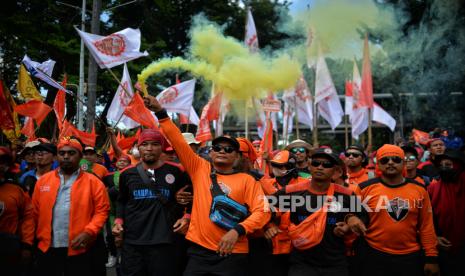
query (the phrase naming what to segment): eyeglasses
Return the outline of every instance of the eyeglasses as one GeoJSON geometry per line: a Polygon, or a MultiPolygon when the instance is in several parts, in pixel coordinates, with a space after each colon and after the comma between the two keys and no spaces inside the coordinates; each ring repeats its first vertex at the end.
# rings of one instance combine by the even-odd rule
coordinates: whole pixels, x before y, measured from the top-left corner
{"type": "Polygon", "coordinates": [[[323,167],[324,168],[333,168],[334,166],[334,164],[332,162],[328,161],[324,161],[312,160],[311,165],[313,167],[319,167],[321,164],[323,167]]]}
{"type": "Polygon", "coordinates": [[[224,150],[225,153],[231,153],[235,151],[235,148],[231,146],[227,146],[213,145],[212,148],[213,151],[216,152],[221,152],[219,151],[224,150]]]}
{"type": "Polygon", "coordinates": [[[407,156],[403,159],[406,161],[415,161],[418,159],[413,155],[409,155],[411,156],[407,156]]]}
{"type": "Polygon", "coordinates": [[[305,153],[306,151],[306,149],[302,147],[297,147],[299,148],[293,148],[292,147],[291,152],[295,154],[299,152],[301,153],[305,153]]]}
{"type": "Polygon", "coordinates": [[[44,155],[51,152],[46,151],[35,151],[35,153],[34,151],[35,155],[39,155],[40,156],[44,155]]]}
{"type": "Polygon", "coordinates": [[[353,156],[355,158],[359,158],[357,157],[363,156],[359,153],[351,152],[346,152],[344,153],[345,157],[350,158],[348,157],[353,156]]]}
{"type": "Polygon", "coordinates": [[[379,163],[383,165],[384,165],[388,164],[391,159],[394,163],[398,164],[402,163],[402,158],[401,158],[397,156],[392,156],[394,157],[384,157],[379,160],[379,163]]]}

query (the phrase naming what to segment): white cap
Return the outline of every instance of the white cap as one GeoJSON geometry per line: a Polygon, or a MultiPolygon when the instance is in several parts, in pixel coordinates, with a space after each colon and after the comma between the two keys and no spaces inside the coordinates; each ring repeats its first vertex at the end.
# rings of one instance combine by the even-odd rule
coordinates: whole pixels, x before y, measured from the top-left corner
{"type": "Polygon", "coordinates": [[[190,145],[191,144],[197,144],[197,145],[201,143],[200,141],[197,141],[192,133],[182,133],[183,136],[185,141],[190,145]]]}

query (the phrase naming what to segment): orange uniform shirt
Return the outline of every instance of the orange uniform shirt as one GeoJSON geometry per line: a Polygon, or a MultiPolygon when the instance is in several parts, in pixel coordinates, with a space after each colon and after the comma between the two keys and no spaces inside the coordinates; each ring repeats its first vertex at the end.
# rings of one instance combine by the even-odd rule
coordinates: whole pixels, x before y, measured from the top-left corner
{"type": "Polygon", "coordinates": [[[357,185],[368,180],[369,178],[368,171],[366,168],[362,168],[360,171],[353,173],[351,173],[347,172],[348,180],[347,178],[347,183],[350,185],[357,185]]]}
{"type": "Polygon", "coordinates": [[[97,163],[94,163],[92,167],[92,172],[101,180],[103,180],[104,177],[107,176],[109,172],[108,171],[105,166],[102,165],[97,163]]]}
{"type": "MultiPolygon", "coordinates": [[[[194,196],[190,224],[186,239],[208,249],[216,251],[220,240],[228,232],[212,222],[209,217],[212,200],[211,190],[210,192],[211,181],[210,174],[211,170],[211,166],[209,162],[195,154],[190,147],[185,141],[179,130],[169,118],[159,119],[162,130],[176,152],[181,163],[189,175],[193,185],[193,194],[194,196]]],[[[248,205],[250,215],[247,219],[240,223],[244,228],[247,234],[263,227],[269,220],[271,215],[268,211],[268,207],[262,190],[259,183],[250,175],[243,173],[237,173],[229,175],[217,174],[218,183],[228,196],[239,203],[248,205]]],[[[246,235],[239,237],[239,238],[233,249],[232,253],[248,253],[248,243],[246,235]]]]}
{"type": "Polygon", "coordinates": [[[20,238],[22,242],[32,246],[34,238],[34,224],[32,204],[28,194],[21,189],[18,185],[6,183],[0,185],[0,233],[6,233],[16,235],[20,238]]]}
{"type": "Polygon", "coordinates": [[[384,184],[380,178],[375,178],[360,184],[355,191],[372,211],[367,213],[369,221],[365,238],[368,243],[372,248],[386,253],[399,255],[413,253],[423,248],[427,257],[436,257],[438,253],[436,248],[437,240],[434,228],[431,204],[429,196],[424,186],[414,180],[406,179],[404,183],[398,186],[391,186],[384,184]]]}
{"type": "MultiPolygon", "coordinates": [[[[71,187],[71,196],[69,223],[69,243],[78,235],[83,232],[88,232],[94,239],[102,228],[109,214],[110,206],[107,192],[105,186],[95,175],[81,171],[78,177],[71,187]]],[[[46,252],[49,248],[51,244],[52,234],[52,229],[53,209],[60,184],[60,179],[58,173],[59,168],[42,176],[37,182],[32,199],[34,210],[34,218],[37,226],[36,235],[38,242],[38,247],[42,252],[46,252]]],[[[69,245],[68,250],[68,256],[84,253],[86,249],[73,250],[69,245]]]]}

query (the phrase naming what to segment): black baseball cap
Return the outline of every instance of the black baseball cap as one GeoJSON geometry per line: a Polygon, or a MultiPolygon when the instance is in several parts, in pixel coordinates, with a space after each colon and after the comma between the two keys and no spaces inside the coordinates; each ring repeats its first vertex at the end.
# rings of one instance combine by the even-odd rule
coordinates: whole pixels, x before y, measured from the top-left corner
{"type": "Polygon", "coordinates": [[[55,155],[57,154],[57,149],[56,145],[55,145],[51,143],[42,143],[38,145],[37,145],[32,148],[33,151],[46,151],[55,155]]]}
{"type": "Polygon", "coordinates": [[[239,142],[235,138],[228,136],[219,136],[212,141],[212,145],[215,145],[221,142],[226,142],[230,144],[235,150],[235,151],[239,152],[240,146],[239,142]]]}
{"type": "Polygon", "coordinates": [[[318,149],[314,149],[314,151],[312,155],[311,154],[311,158],[322,157],[324,157],[330,160],[335,164],[338,165],[342,164],[342,161],[336,153],[330,148],[316,148],[318,149]]]}
{"type": "Polygon", "coordinates": [[[412,154],[418,159],[418,152],[413,146],[407,145],[401,147],[405,154],[407,153],[411,153],[412,154]]]}

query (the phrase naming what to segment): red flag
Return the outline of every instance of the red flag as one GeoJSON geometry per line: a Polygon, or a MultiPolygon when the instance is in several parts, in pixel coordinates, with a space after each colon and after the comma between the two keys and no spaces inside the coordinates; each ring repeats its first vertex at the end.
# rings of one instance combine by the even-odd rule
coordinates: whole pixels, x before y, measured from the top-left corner
{"type": "Polygon", "coordinates": [[[15,129],[15,124],[13,119],[13,115],[11,111],[11,109],[6,99],[3,89],[3,82],[4,81],[0,80],[0,128],[6,130],[11,129],[15,129]]]}
{"type": "Polygon", "coordinates": [[[51,107],[39,100],[37,100],[33,99],[24,104],[18,105],[13,109],[19,114],[24,116],[33,118],[39,126],[47,116],[48,114],[52,109],[51,107]]]}
{"type": "MultiPolygon", "coordinates": [[[[66,95],[65,91],[61,90],[60,89],[57,93],[54,103],[53,107],[56,115],[58,128],[61,130],[62,128],[62,123],[65,115],[66,95]]],[[[61,84],[62,84],[63,87],[66,87],[67,81],[67,75],[65,74],[64,78],[61,84]]]]}
{"type": "Polygon", "coordinates": [[[353,95],[353,89],[352,82],[350,81],[346,81],[345,84],[345,96],[349,96],[352,97],[353,95]]]}
{"type": "Polygon", "coordinates": [[[362,80],[361,89],[359,94],[358,105],[368,107],[372,109],[374,105],[373,94],[373,90],[372,75],[370,58],[368,42],[368,38],[366,34],[364,45],[363,61],[362,76],[362,80]]]}
{"type": "Polygon", "coordinates": [[[150,111],[145,107],[144,102],[140,94],[136,93],[133,98],[129,104],[125,109],[124,114],[140,124],[149,128],[159,129],[158,128],[155,119],[150,111]]]}
{"type": "Polygon", "coordinates": [[[23,127],[21,130],[21,133],[28,137],[28,140],[35,140],[35,129],[34,120],[31,118],[27,118],[23,127]]]}
{"type": "Polygon", "coordinates": [[[88,132],[78,130],[74,125],[70,123],[66,120],[64,120],[60,134],[60,138],[66,136],[74,136],[78,138],[86,145],[90,146],[95,147],[96,136],[97,136],[95,132],[95,125],[94,125],[91,133],[86,133],[88,132]]]}
{"type": "Polygon", "coordinates": [[[413,129],[412,132],[413,137],[415,141],[416,142],[423,145],[426,145],[430,139],[429,136],[430,135],[426,132],[421,131],[416,129],[413,129]]]}
{"type": "Polygon", "coordinates": [[[207,141],[212,140],[210,125],[210,121],[217,120],[219,117],[219,110],[221,102],[221,93],[217,93],[204,107],[201,116],[198,128],[196,135],[196,140],[203,142],[207,141]]]}

